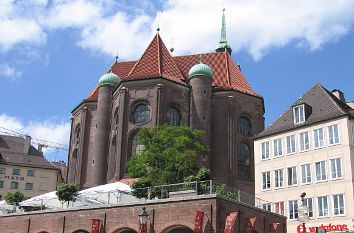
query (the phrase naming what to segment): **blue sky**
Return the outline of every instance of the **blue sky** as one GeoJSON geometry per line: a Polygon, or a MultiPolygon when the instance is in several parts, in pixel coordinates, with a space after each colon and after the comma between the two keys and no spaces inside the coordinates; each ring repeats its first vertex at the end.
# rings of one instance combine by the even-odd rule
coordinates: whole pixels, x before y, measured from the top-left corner
{"type": "MultiPolygon", "coordinates": [[[[122,61],[139,58],[156,32],[157,24],[161,29],[161,35],[167,46],[175,48],[174,55],[182,55],[214,51],[219,39],[222,8],[225,7],[228,40],[233,49],[233,59],[241,63],[242,71],[253,88],[264,97],[266,113],[266,125],[270,124],[298,98],[316,83],[320,83],[329,90],[338,89],[343,91],[347,100],[354,100],[354,27],[354,0],[303,0],[291,1],[267,0],[244,0],[228,1],[204,0],[144,1],[91,1],[87,0],[67,1],[48,1],[44,0],[22,1],[9,1],[5,0],[0,2],[0,100],[0,126],[24,134],[28,134],[35,138],[66,144],[69,139],[71,110],[85,98],[95,85],[100,77],[111,65],[117,52],[122,61]]],[[[48,150],[44,153],[51,160],[66,160],[67,155],[65,151],[48,150]]]]}

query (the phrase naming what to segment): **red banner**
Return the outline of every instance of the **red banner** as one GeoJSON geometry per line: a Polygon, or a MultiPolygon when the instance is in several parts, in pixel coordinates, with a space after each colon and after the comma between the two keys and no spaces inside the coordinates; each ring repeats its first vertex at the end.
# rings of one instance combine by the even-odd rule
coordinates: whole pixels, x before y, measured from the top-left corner
{"type": "Polygon", "coordinates": [[[269,231],[267,232],[272,233],[277,233],[277,228],[278,230],[279,223],[272,223],[270,224],[269,225],[269,231]]]}
{"type": "Polygon", "coordinates": [[[203,233],[203,226],[204,212],[198,211],[196,211],[195,225],[194,229],[194,233],[203,233]]]}
{"type": "Polygon", "coordinates": [[[91,229],[91,233],[100,233],[101,221],[97,219],[90,219],[92,220],[91,229]]]}
{"type": "Polygon", "coordinates": [[[256,217],[252,217],[254,218],[245,218],[245,229],[246,233],[253,233],[255,230],[256,217]]]}
{"type": "Polygon", "coordinates": [[[234,231],[235,226],[235,222],[237,218],[238,212],[231,212],[227,217],[225,221],[225,224],[224,233],[233,233],[234,231]]]}
{"type": "Polygon", "coordinates": [[[139,232],[142,233],[147,233],[148,231],[148,229],[147,224],[139,224],[139,232]]]}

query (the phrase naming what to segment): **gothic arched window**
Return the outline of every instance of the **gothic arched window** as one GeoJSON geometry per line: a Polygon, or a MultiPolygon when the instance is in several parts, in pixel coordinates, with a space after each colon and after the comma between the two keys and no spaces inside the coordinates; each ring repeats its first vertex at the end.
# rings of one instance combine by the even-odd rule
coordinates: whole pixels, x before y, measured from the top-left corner
{"type": "Polygon", "coordinates": [[[75,141],[74,143],[75,147],[78,147],[80,142],[80,134],[81,132],[80,125],[76,127],[75,134],[75,141]]]}
{"type": "Polygon", "coordinates": [[[118,130],[119,118],[119,113],[118,108],[117,108],[114,115],[114,129],[117,130],[118,130]]]}
{"type": "Polygon", "coordinates": [[[246,179],[251,178],[251,164],[250,149],[248,145],[244,143],[241,143],[237,145],[237,161],[238,167],[237,171],[238,173],[238,177],[241,178],[246,179]]]}
{"type": "Polygon", "coordinates": [[[170,125],[179,126],[180,124],[180,112],[177,108],[173,107],[170,107],[167,112],[168,122],[170,125]]]}
{"type": "Polygon", "coordinates": [[[146,124],[150,119],[150,110],[147,104],[143,103],[136,105],[133,111],[132,116],[133,117],[132,122],[139,125],[146,124]]]}
{"type": "Polygon", "coordinates": [[[140,155],[144,149],[144,147],[140,142],[139,143],[140,139],[139,133],[137,133],[133,136],[131,144],[131,154],[132,156],[136,155],[140,155]]]}
{"type": "Polygon", "coordinates": [[[248,118],[244,117],[240,117],[238,120],[237,125],[237,129],[240,134],[247,137],[250,136],[251,136],[251,124],[248,118]]]}

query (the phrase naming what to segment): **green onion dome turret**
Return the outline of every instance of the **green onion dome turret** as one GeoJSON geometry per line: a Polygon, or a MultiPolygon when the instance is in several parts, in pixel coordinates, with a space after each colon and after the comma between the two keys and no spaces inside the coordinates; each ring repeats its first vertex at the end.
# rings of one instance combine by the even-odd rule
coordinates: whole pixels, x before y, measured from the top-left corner
{"type": "Polygon", "coordinates": [[[107,73],[101,76],[99,80],[99,84],[100,86],[107,85],[117,86],[120,83],[121,79],[115,74],[111,72],[109,73],[107,73]]]}
{"type": "Polygon", "coordinates": [[[189,78],[191,78],[195,76],[200,75],[206,76],[210,78],[212,78],[213,74],[212,69],[207,65],[203,63],[202,62],[202,56],[200,62],[200,63],[195,65],[190,69],[188,74],[189,78]]]}

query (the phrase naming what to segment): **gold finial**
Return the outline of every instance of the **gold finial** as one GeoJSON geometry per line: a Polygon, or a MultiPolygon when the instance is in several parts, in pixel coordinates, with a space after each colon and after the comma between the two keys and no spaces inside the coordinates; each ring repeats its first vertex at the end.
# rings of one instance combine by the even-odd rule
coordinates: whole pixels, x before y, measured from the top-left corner
{"type": "Polygon", "coordinates": [[[115,57],[115,62],[117,63],[119,57],[118,54],[118,50],[117,53],[115,57]]]}
{"type": "Polygon", "coordinates": [[[160,29],[159,22],[157,28],[157,33],[159,33],[160,29]]]}

